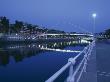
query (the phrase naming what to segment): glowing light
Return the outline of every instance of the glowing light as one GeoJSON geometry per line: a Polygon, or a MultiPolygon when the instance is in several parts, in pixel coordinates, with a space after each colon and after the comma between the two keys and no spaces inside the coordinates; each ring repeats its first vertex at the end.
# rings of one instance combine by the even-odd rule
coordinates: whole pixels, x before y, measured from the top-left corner
{"type": "Polygon", "coordinates": [[[92,16],[94,18],[96,18],[97,14],[95,13],[93,13],[92,16]]]}

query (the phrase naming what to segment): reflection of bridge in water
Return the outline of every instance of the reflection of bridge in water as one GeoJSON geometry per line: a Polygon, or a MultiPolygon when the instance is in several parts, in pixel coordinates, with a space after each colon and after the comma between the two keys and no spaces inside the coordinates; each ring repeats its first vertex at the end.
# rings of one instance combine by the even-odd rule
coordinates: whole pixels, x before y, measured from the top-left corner
{"type": "MultiPolygon", "coordinates": [[[[42,52],[45,51],[52,51],[63,52],[61,51],[66,52],[75,52],[76,50],[75,51],[71,50],[63,50],[65,47],[70,46],[75,46],[79,45],[81,46],[86,45],[91,42],[87,41],[88,42],[75,41],[65,41],[63,42],[49,42],[43,43],[45,42],[41,43],[33,43],[29,44],[31,43],[26,44],[25,42],[25,44],[23,43],[5,44],[1,45],[3,44],[0,44],[0,59],[1,65],[5,65],[9,63],[9,59],[11,55],[12,56],[14,57],[16,62],[20,61],[27,57],[29,57],[42,52]],[[5,59],[5,63],[4,61],[5,59]]],[[[79,53],[80,52],[78,49],[76,53],[79,53]]]]}

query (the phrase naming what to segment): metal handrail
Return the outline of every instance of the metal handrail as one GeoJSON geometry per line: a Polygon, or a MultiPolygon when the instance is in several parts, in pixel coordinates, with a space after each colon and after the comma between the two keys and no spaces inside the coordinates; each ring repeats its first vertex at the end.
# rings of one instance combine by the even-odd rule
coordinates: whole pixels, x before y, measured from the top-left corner
{"type": "MultiPolygon", "coordinates": [[[[81,51],[78,55],[73,58],[69,58],[68,61],[69,62],[65,65],[58,71],[47,80],[44,82],[52,82],[60,75],[69,67],[70,67],[69,74],[69,78],[68,76],[67,82],[74,82],[75,81],[74,78],[78,71],[81,66],[86,59],[86,63],[88,58],[89,60],[88,56],[89,58],[89,55],[91,52],[95,42],[94,40],[93,42],[88,45],[88,46],[83,49],[83,51],[81,51]],[[75,71],[73,74],[73,67],[76,62],[76,59],[81,55],[83,54],[81,53],[85,53],[84,57],[78,66],[78,67],[75,71]]],[[[84,69],[84,66],[83,67],[84,69]]],[[[82,74],[80,76],[83,74],[79,73],[82,74]]],[[[79,76],[79,78],[80,78],[80,77],[79,76]]]]}
{"type": "Polygon", "coordinates": [[[75,71],[72,76],[69,82],[74,82],[73,79],[76,75],[78,72],[80,68],[84,61],[84,64],[81,71],[79,76],[76,82],[79,82],[80,76],[81,78],[82,73],[84,70],[85,69],[86,71],[85,67],[86,69],[85,65],[87,64],[87,60],[89,56],[89,53],[91,53],[93,46],[90,45],[90,46],[87,52],[84,56],[84,57],[80,63],[75,71]]]}

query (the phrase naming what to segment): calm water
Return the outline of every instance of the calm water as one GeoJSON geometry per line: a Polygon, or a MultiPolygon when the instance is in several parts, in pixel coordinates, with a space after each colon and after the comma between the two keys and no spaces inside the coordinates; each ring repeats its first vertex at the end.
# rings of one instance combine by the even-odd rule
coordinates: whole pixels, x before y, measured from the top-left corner
{"type": "MultiPolygon", "coordinates": [[[[78,42],[58,42],[56,43],[43,43],[21,44],[1,44],[0,47],[0,82],[43,82],[47,79],[57,71],[64,65],[67,63],[68,59],[68,58],[73,57],[76,55],[78,54],[76,53],[66,53],[62,52],[48,51],[39,49],[42,47],[45,47],[57,49],[58,48],[62,49],[77,50],[83,50],[83,48],[88,44],[74,44],[78,42]]],[[[67,71],[63,73],[60,77],[57,82],[62,82],[64,79],[61,78],[66,78],[68,73],[68,69],[67,71]]]]}

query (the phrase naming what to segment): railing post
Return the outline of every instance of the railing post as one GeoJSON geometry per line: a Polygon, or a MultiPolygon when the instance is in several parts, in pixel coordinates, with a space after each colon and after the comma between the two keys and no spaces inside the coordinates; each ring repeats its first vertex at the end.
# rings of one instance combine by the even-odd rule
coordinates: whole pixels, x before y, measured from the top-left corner
{"type": "Polygon", "coordinates": [[[87,59],[88,55],[86,53],[85,55],[84,58],[85,56],[84,68],[84,72],[86,72],[87,63],[87,59]]]}
{"type": "Polygon", "coordinates": [[[89,60],[92,50],[94,46],[94,42],[93,41],[89,47],[88,59],[87,57],[88,61],[89,60]]]}
{"type": "Polygon", "coordinates": [[[69,76],[67,78],[67,82],[74,82],[74,77],[72,77],[73,73],[73,66],[75,63],[75,59],[71,58],[70,59],[69,57],[68,62],[72,62],[71,63],[69,70],[69,76]],[[72,80],[71,81],[71,79],[72,79],[72,80]]]}
{"type": "Polygon", "coordinates": [[[73,69],[73,65],[71,63],[69,70],[69,75],[67,79],[67,82],[70,82],[71,77],[72,79],[73,69]]]}

